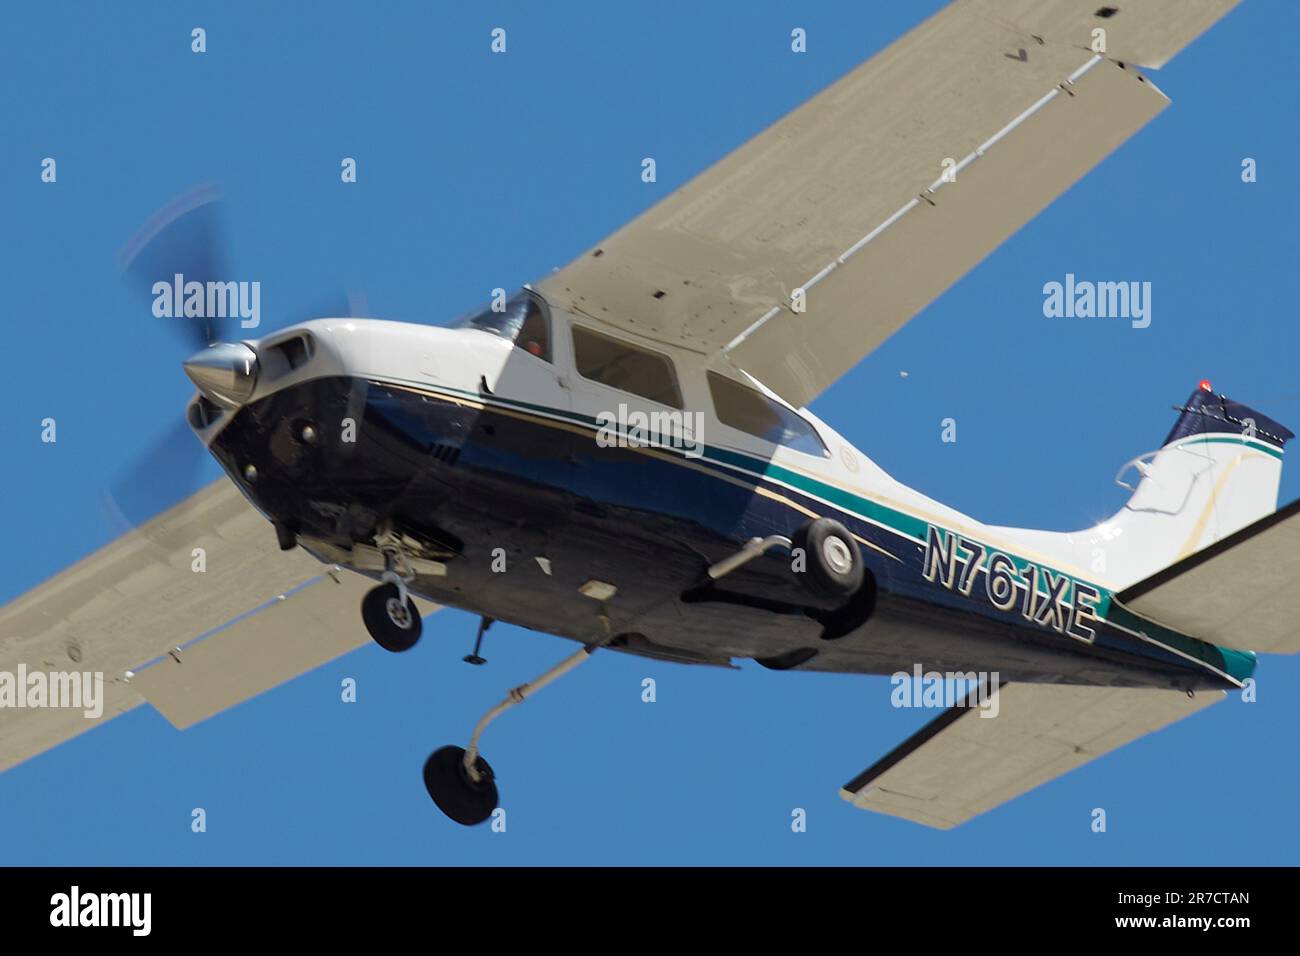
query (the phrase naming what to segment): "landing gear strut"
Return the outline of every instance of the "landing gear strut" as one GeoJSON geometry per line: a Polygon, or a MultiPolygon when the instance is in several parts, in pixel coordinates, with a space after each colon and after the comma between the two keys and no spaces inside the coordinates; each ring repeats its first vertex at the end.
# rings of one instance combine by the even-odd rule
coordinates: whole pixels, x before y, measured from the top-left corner
{"type": "Polygon", "coordinates": [[[463,825],[472,826],[486,821],[498,805],[498,793],[492,768],[480,755],[478,747],[481,736],[489,724],[508,709],[522,702],[585,661],[610,638],[608,618],[601,615],[605,635],[600,642],[585,646],[531,682],[520,685],[510,690],[506,699],[487,712],[476,725],[467,750],[454,746],[445,746],[434,752],[425,763],[423,774],[426,789],[437,806],[452,820],[463,825]]]}

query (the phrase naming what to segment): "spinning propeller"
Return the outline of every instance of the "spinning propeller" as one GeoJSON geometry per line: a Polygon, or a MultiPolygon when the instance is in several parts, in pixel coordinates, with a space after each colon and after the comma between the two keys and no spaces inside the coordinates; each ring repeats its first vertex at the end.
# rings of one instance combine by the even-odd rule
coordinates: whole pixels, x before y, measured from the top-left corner
{"type": "MultiPolygon", "coordinates": [[[[265,326],[254,331],[241,328],[239,314],[211,315],[206,294],[201,314],[186,316],[184,288],[190,283],[199,282],[204,290],[212,288],[209,283],[234,283],[235,277],[230,274],[220,192],[215,185],[200,185],[189,190],[154,213],[127,242],[118,257],[123,276],[136,295],[141,313],[167,327],[178,343],[177,357],[189,378],[206,390],[227,388],[236,404],[246,397],[230,379],[231,365],[254,355],[239,339],[270,332],[265,326]]],[[[183,499],[197,490],[205,454],[203,444],[196,439],[181,409],[175,422],[164,435],[111,481],[106,496],[106,508],[124,531],[138,527],[158,512],[158,488],[181,489],[183,499]]],[[[320,316],[352,316],[364,310],[364,301],[359,297],[339,295],[315,308],[287,318],[273,327],[286,326],[320,316]]]]}

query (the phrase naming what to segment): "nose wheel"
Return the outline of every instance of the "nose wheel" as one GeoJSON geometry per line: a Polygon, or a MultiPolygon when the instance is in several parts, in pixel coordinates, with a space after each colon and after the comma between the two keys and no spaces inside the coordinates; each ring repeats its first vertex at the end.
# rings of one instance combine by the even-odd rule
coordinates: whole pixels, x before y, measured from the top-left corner
{"type": "Polygon", "coordinates": [[[377,586],[367,593],[362,602],[362,618],[368,632],[378,645],[390,652],[404,652],[415,646],[422,634],[422,623],[420,614],[405,588],[396,583],[389,582],[377,586]]]}
{"type": "Polygon", "coordinates": [[[380,579],[380,585],[369,591],[362,601],[362,619],[369,633],[378,645],[390,652],[404,652],[415,646],[421,636],[422,626],[420,614],[408,592],[407,583],[415,576],[398,545],[398,540],[389,525],[385,525],[375,538],[384,558],[385,570],[380,579]]]}

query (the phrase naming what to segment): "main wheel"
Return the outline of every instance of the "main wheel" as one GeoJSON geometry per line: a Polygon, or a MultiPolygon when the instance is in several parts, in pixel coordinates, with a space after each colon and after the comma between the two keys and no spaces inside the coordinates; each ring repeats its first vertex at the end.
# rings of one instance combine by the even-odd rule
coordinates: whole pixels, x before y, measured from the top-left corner
{"type": "Polygon", "coordinates": [[[770,657],[754,658],[755,662],[768,669],[779,671],[792,669],[806,663],[818,654],[818,650],[814,648],[795,648],[795,649],[770,657]]]}
{"type": "Polygon", "coordinates": [[[482,779],[474,782],[464,766],[466,751],[461,747],[450,745],[436,750],[427,760],[423,769],[423,779],[429,795],[444,814],[454,821],[466,826],[476,825],[487,820],[498,805],[499,798],[492,768],[481,755],[477,757],[475,766],[482,779]]]}
{"type": "Polygon", "coordinates": [[[864,569],[860,551],[850,532],[840,522],[827,518],[817,518],[802,526],[793,538],[793,548],[802,549],[806,559],[803,582],[813,594],[826,599],[846,599],[855,593],[863,581],[864,569]]]}
{"type": "Polygon", "coordinates": [[[419,611],[409,597],[403,602],[398,587],[390,582],[376,587],[367,593],[362,602],[362,617],[369,634],[381,647],[391,652],[403,652],[413,647],[419,639],[422,631],[422,624],[419,611]]]}

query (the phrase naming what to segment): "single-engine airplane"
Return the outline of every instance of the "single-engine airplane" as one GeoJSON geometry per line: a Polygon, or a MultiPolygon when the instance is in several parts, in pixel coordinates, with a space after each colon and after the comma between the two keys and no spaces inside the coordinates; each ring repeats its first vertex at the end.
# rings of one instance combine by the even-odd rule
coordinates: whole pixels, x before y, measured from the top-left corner
{"type": "MultiPolygon", "coordinates": [[[[496,776],[478,748],[487,723],[601,649],[719,667],[744,658],[777,669],[890,675],[921,662],[942,673],[999,673],[995,720],[957,705],[842,787],[852,804],[946,829],[1221,698],[1251,677],[1258,652],[1296,653],[1300,591],[1291,585],[1300,503],[1275,511],[1287,427],[1202,383],[1182,405],[1162,446],[1131,461],[1132,496],[1112,518],[1073,534],[986,525],[895,481],[805,406],[1169,104],[1142,69],[1158,68],[1236,5],[1226,0],[958,0],[560,270],[445,327],[331,314],[248,340],[217,341],[220,321],[203,321],[202,348],[183,365],[196,387],[186,423],[228,475],[0,610],[3,666],[67,661],[108,674],[105,719],[148,700],[182,729],[368,641],[399,653],[417,642],[429,601],[474,612],[485,630],[496,619],[578,641],[577,652],[486,714],[466,747],[442,747],[426,761],[423,780],[435,804],[462,825],[486,821],[498,803],[496,776]],[[207,572],[191,573],[200,548],[207,572]]],[[[170,290],[218,279],[211,237],[198,239],[214,197],[203,190],[160,214],[127,249],[129,272],[170,290]]],[[[0,769],[45,750],[92,722],[49,709],[2,713],[0,769]]]]}

